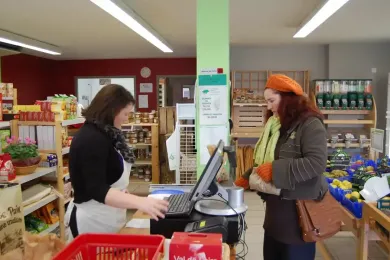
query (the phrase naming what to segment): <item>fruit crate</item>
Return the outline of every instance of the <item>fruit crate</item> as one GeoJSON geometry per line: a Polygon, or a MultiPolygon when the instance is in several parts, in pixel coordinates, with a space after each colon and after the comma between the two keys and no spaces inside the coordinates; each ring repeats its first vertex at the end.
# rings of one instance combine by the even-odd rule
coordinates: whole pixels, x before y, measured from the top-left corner
{"type": "Polygon", "coordinates": [[[336,179],[342,182],[343,181],[348,180],[346,181],[352,182],[353,176],[354,173],[348,168],[348,169],[344,170],[349,174],[346,176],[337,178],[333,178],[327,177],[325,176],[328,183],[330,184],[336,179]]]}
{"type": "Polygon", "coordinates": [[[363,204],[360,202],[354,202],[348,199],[344,196],[343,197],[341,203],[344,207],[348,209],[356,218],[362,218],[362,212],[363,204]]]}
{"type": "Polygon", "coordinates": [[[343,202],[342,201],[345,197],[346,194],[351,193],[352,193],[352,189],[344,190],[339,188],[335,188],[330,185],[329,186],[329,191],[334,198],[339,202],[343,202]]]}
{"type": "Polygon", "coordinates": [[[233,127],[232,132],[236,134],[257,133],[259,138],[264,128],[266,119],[267,107],[259,105],[248,104],[246,105],[237,105],[233,107],[232,111],[232,115],[233,127]]]}

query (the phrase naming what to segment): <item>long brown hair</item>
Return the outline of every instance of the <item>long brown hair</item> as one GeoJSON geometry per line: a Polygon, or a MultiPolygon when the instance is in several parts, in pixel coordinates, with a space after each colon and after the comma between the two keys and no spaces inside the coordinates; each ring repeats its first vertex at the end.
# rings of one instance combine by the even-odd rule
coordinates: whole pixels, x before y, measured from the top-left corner
{"type": "MultiPolygon", "coordinates": [[[[304,96],[298,96],[291,92],[281,92],[274,90],[273,91],[281,96],[281,99],[278,108],[278,115],[280,119],[281,125],[281,133],[288,131],[293,124],[299,121],[305,121],[309,117],[313,117],[311,116],[317,117],[322,120],[324,119],[323,115],[315,105],[308,97],[304,96]]],[[[268,110],[267,113],[267,119],[274,114],[268,110]]]]}

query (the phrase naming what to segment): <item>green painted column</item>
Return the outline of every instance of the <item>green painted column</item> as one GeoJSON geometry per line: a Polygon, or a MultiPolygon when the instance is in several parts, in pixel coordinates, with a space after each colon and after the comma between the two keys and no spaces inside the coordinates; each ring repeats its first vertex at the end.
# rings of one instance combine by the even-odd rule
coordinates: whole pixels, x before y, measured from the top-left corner
{"type": "Polygon", "coordinates": [[[229,37],[229,0],[197,0],[197,76],[196,99],[196,131],[197,163],[197,175],[200,176],[204,168],[207,161],[208,155],[207,144],[217,144],[218,140],[222,139],[228,142],[229,128],[228,120],[230,116],[230,71],[229,64],[230,58],[229,37]],[[214,74],[216,68],[222,68],[224,73],[214,74]]]}

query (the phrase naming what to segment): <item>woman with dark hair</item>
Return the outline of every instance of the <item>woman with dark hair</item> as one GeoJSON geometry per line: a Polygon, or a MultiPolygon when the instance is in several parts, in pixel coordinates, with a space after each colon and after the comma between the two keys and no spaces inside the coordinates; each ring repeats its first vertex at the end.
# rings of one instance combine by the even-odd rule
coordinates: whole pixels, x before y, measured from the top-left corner
{"type": "Polygon", "coordinates": [[[126,209],[137,209],[149,214],[153,219],[163,218],[168,206],[166,201],[152,198],[135,196],[127,192],[131,167],[134,162],[134,154],[132,149],[126,144],[124,136],[121,130],[121,125],[126,121],[135,104],[135,100],[129,91],[120,85],[112,84],[104,87],[99,91],[87,109],[82,112],[86,122],[78,132],[72,141],[69,154],[70,158],[69,164],[70,176],[74,193],[74,200],[70,202],[65,218],[66,230],[68,241],[83,233],[116,233],[126,224],[126,209]]]}
{"type": "Polygon", "coordinates": [[[236,185],[247,188],[251,185],[253,176],[273,185],[278,191],[277,195],[258,192],[266,204],[266,209],[264,225],[264,241],[263,250],[264,260],[315,260],[315,243],[307,243],[303,240],[296,205],[296,200],[303,200],[322,199],[328,188],[327,183],[323,175],[326,166],[327,156],[327,134],[323,122],[323,116],[315,106],[304,94],[300,85],[289,77],[282,75],[272,75],[267,81],[264,95],[267,103],[268,113],[268,118],[265,129],[255,148],[254,157],[255,168],[236,181],[236,185]]]}

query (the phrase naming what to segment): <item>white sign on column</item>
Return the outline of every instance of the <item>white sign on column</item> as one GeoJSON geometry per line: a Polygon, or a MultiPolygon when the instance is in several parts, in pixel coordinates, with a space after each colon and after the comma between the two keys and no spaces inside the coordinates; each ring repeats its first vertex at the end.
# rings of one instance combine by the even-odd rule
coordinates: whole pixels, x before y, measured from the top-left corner
{"type": "Polygon", "coordinates": [[[227,94],[227,86],[220,86],[199,86],[199,120],[200,125],[224,125],[228,120],[228,110],[226,98],[227,94]]]}

